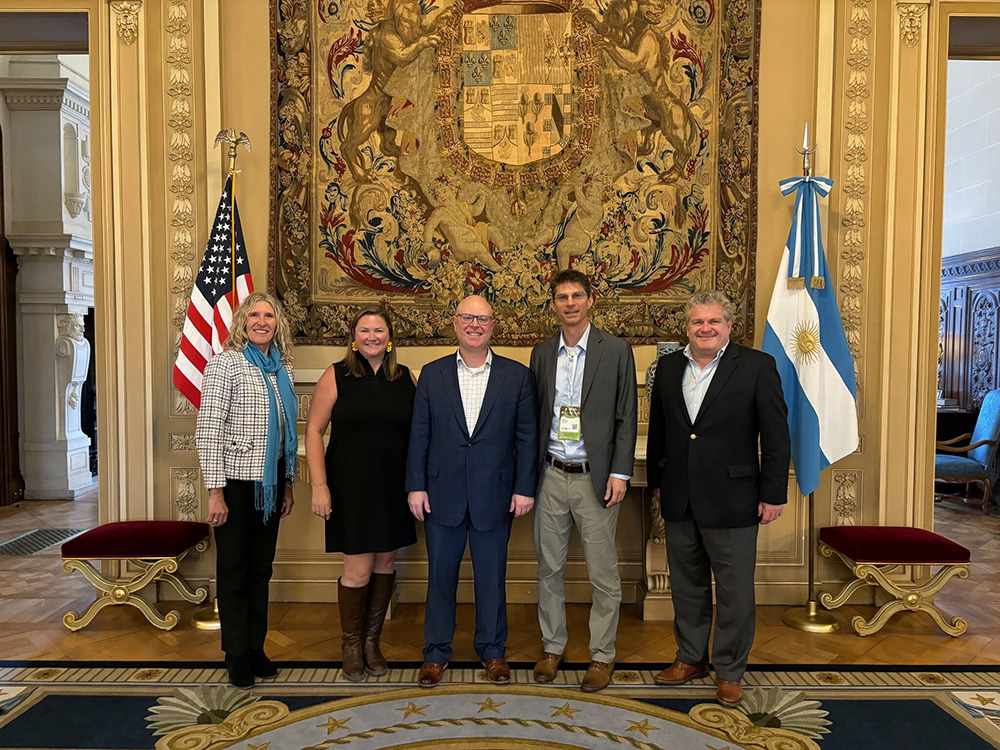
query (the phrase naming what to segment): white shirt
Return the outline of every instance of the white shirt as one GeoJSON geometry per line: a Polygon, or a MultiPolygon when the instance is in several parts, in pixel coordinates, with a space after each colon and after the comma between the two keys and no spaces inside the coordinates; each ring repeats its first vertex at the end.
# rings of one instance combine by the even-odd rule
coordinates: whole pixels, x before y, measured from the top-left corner
{"type": "Polygon", "coordinates": [[[557,352],[557,360],[553,409],[548,447],[548,453],[561,460],[577,463],[587,462],[588,458],[583,439],[575,440],[558,439],[560,409],[563,405],[581,407],[583,379],[589,335],[592,326],[588,323],[586,330],[575,347],[568,347],[562,334],[557,352]]]}
{"type": "Polygon", "coordinates": [[[486,391],[491,369],[492,359],[492,350],[488,350],[486,361],[479,368],[471,368],[463,361],[460,350],[456,354],[456,365],[461,397],[470,436],[475,429],[486,391]]]}
{"type": "Polygon", "coordinates": [[[694,359],[689,344],[682,351],[689,361],[682,380],[682,389],[685,402],[691,422],[695,422],[708,389],[717,370],[719,361],[728,347],[728,341],[719,351],[713,360],[702,369],[694,359]]]}

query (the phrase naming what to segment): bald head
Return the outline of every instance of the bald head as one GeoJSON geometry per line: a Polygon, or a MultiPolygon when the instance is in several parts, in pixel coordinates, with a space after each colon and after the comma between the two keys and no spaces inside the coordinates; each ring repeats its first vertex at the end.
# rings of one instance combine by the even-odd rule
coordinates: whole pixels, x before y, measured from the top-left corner
{"type": "Polygon", "coordinates": [[[492,316],[492,307],[485,298],[479,295],[470,295],[463,300],[458,306],[455,314],[464,314],[487,315],[492,316]]]}
{"type": "Polygon", "coordinates": [[[459,304],[453,319],[453,324],[462,357],[470,366],[477,366],[485,360],[494,324],[492,307],[483,296],[471,295],[459,304]]]}

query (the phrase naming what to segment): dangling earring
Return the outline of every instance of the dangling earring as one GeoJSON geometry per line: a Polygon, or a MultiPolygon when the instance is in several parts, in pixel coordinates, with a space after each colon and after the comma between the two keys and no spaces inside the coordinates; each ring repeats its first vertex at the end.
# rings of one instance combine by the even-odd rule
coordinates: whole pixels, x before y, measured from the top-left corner
{"type": "Polygon", "coordinates": [[[352,341],[351,347],[352,351],[357,352],[358,350],[358,346],[356,341],[352,341]]]}
{"type": "Polygon", "coordinates": [[[393,350],[393,345],[391,341],[387,344],[386,350],[387,354],[393,350]]]}

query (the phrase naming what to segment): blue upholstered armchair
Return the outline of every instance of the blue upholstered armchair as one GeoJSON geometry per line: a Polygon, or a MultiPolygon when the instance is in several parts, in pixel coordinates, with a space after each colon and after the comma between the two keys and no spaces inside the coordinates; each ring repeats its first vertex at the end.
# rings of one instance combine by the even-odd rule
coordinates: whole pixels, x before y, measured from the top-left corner
{"type": "Polygon", "coordinates": [[[984,514],[988,514],[988,507],[992,491],[991,482],[992,466],[1000,437],[1000,389],[988,393],[984,398],[973,433],[968,433],[947,441],[937,442],[937,450],[958,454],[963,453],[967,455],[935,455],[935,482],[966,484],[966,495],[935,493],[935,501],[946,499],[959,499],[968,503],[977,504],[981,502],[984,514]],[[983,499],[969,497],[969,486],[973,483],[983,484],[983,499]],[[956,447],[957,442],[969,439],[970,444],[956,447]]]}

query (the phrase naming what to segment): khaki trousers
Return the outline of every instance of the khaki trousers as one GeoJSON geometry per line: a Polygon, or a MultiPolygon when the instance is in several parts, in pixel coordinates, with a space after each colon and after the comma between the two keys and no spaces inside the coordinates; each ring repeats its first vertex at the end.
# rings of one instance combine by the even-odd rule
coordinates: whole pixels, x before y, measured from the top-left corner
{"type": "Polygon", "coordinates": [[[592,604],[589,623],[591,659],[609,663],[615,660],[615,641],[622,595],[615,540],[620,504],[607,509],[595,493],[590,473],[570,474],[551,466],[545,465],[535,502],[535,544],[538,561],[538,611],[544,651],[562,655],[567,643],[564,578],[571,530],[575,523],[580,532],[589,579],[593,587],[592,604]]]}

